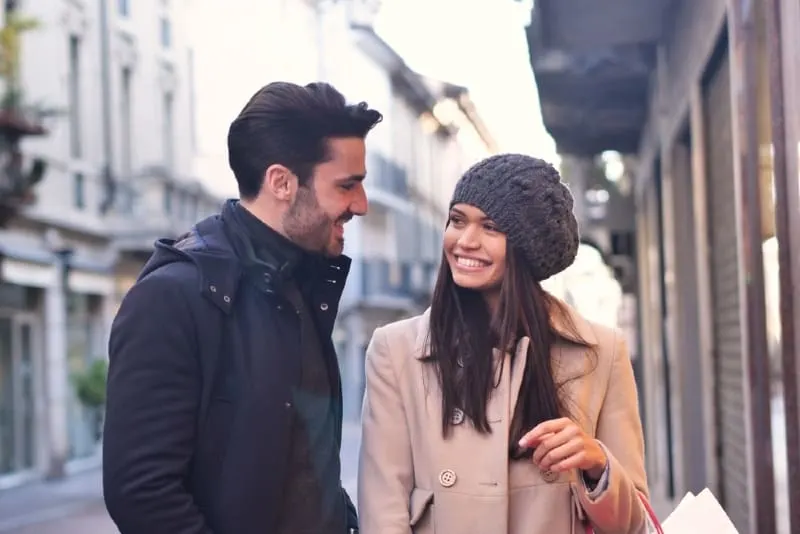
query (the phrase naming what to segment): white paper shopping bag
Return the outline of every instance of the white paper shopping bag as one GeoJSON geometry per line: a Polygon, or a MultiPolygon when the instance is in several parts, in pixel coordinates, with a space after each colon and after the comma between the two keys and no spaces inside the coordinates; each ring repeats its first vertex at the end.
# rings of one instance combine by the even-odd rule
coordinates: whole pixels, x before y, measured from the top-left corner
{"type": "Polygon", "coordinates": [[[666,520],[662,521],[662,527],[665,534],[706,534],[710,532],[717,534],[739,534],[729,517],[710,490],[706,488],[696,496],[689,492],[680,502],[666,520]]]}

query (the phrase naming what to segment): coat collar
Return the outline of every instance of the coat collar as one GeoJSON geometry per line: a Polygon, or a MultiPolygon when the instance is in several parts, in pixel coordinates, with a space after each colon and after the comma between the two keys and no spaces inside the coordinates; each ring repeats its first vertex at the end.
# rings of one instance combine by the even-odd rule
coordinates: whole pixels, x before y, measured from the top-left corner
{"type": "MultiPolygon", "coordinates": [[[[591,324],[571,306],[560,300],[553,297],[559,304],[555,312],[551,314],[551,325],[562,340],[588,347],[595,347],[598,343],[597,337],[591,324]]],[[[430,340],[429,336],[430,314],[431,310],[429,306],[423,314],[416,337],[414,353],[417,359],[424,359],[430,356],[430,340]]],[[[528,338],[518,341],[517,352],[523,346],[527,349],[528,338]]]]}

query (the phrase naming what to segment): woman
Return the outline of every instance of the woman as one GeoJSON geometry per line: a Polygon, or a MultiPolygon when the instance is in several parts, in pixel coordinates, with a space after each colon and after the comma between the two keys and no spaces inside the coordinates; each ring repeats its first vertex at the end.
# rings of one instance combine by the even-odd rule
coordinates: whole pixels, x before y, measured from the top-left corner
{"type": "Polygon", "coordinates": [[[583,531],[587,519],[599,533],[646,533],[646,481],[636,387],[625,342],[619,332],[588,322],[566,305],[545,292],[539,283],[572,264],[580,241],[571,196],[553,166],[525,155],[492,156],[470,168],[456,186],[444,237],[442,261],[430,309],[422,315],[376,329],[368,349],[358,494],[362,534],[567,534],[583,531]]]}

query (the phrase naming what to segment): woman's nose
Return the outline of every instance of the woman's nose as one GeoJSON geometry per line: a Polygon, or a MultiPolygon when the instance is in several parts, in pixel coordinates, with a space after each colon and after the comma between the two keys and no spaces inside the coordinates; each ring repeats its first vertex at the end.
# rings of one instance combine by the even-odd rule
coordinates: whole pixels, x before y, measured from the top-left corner
{"type": "Polygon", "coordinates": [[[469,249],[474,249],[479,248],[480,244],[479,236],[478,231],[468,226],[464,231],[459,238],[458,243],[462,248],[469,249]]]}

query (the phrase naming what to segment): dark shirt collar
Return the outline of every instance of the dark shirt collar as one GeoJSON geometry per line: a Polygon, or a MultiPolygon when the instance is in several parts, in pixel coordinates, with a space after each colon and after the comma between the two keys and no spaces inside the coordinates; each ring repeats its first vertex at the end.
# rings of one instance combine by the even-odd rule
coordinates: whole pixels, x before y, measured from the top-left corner
{"type": "Polygon", "coordinates": [[[319,261],[318,255],[307,251],[263,222],[236,201],[233,211],[234,216],[241,226],[252,244],[255,255],[259,260],[273,262],[280,266],[281,271],[295,278],[302,278],[311,273],[313,268],[319,261]]]}

